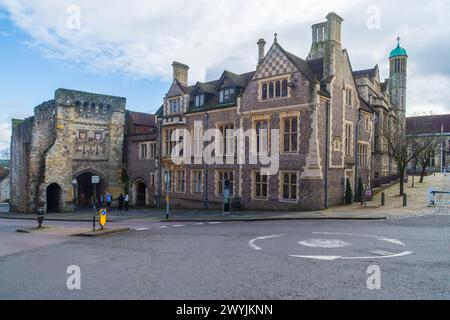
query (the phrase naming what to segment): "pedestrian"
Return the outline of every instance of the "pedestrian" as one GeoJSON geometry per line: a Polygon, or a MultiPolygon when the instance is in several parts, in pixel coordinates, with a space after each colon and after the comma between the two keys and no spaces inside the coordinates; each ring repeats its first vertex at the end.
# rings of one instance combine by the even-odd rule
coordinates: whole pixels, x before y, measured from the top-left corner
{"type": "Polygon", "coordinates": [[[107,210],[109,211],[111,208],[112,199],[112,195],[108,192],[107,191],[106,198],[106,202],[107,210]]]}
{"type": "Polygon", "coordinates": [[[122,193],[121,193],[118,199],[119,205],[119,210],[122,211],[124,206],[124,201],[125,199],[122,193]]]}
{"type": "Polygon", "coordinates": [[[103,195],[101,195],[99,199],[99,207],[102,208],[104,207],[105,201],[105,196],[103,195]]]}
{"type": "Polygon", "coordinates": [[[125,211],[128,211],[129,209],[129,195],[127,194],[125,194],[124,201],[125,207],[125,211]]]}

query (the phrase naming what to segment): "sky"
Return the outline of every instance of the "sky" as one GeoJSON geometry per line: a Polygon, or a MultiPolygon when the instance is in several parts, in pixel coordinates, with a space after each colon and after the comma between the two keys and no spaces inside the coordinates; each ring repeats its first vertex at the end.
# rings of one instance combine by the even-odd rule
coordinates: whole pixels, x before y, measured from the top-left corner
{"type": "Polygon", "coordinates": [[[228,0],[224,1],[204,0],[95,0],[0,0],[0,152],[9,147],[11,118],[23,118],[33,115],[33,108],[41,103],[52,99],[57,88],[64,88],[127,97],[127,109],[151,113],[157,110],[171,83],[173,60],[190,65],[189,78],[190,83],[218,78],[224,70],[240,73],[254,70],[257,62],[257,39],[264,38],[271,46],[274,34],[278,32],[278,41],[287,50],[303,58],[307,57],[311,44],[311,25],[325,20],[327,13],[333,11],[343,17],[342,46],[348,50],[354,71],[379,65],[382,79],[388,77],[388,54],[396,45],[396,37],[401,36],[401,44],[409,53],[407,113],[412,114],[430,112],[437,114],[450,113],[450,104],[446,95],[450,84],[450,0],[330,0],[326,1],[310,0],[228,0]]]}

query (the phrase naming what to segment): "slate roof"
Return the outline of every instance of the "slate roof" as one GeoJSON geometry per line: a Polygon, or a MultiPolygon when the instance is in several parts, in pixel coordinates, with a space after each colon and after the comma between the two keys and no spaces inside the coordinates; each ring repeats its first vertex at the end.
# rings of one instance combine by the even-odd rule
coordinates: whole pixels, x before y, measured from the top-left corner
{"type": "Polygon", "coordinates": [[[365,101],[361,96],[360,99],[360,109],[366,112],[368,112],[374,114],[376,113],[374,109],[370,106],[370,104],[365,101]]]}
{"type": "Polygon", "coordinates": [[[145,126],[152,127],[156,126],[156,122],[155,115],[151,114],[143,113],[139,112],[127,111],[128,115],[133,125],[140,126],[145,126]]]}
{"type": "Polygon", "coordinates": [[[406,127],[407,133],[412,133],[416,128],[420,128],[422,124],[426,124],[426,133],[441,133],[442,127],[444,133],[450,133],[450,114],[446,114],[442,115],[432,115],[428,116],[408,117],[406,120],[406,127]]]}
{"type": "Polygon", "coordinates": [[[361,77],[370,77],[368,78],[376,77],[376,73],[377,73],[378,66],[374,66],[376,67],[370,69],[358,70],[353,72],[353,75],[358,78],[361,77]]]}

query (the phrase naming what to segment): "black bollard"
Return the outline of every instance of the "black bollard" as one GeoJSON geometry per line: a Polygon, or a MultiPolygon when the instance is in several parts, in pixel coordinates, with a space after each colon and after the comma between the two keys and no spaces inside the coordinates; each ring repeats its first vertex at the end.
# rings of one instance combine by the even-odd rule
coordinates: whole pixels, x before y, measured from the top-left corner
{"type": "Polygon", "coordinates": [[[407,207],[407,194],[404,194],[403,197],[403,207],[407,207]]]}
{"type": "Polygon", "coordinates": [[[381,205],[382,207],[385,206],[385,195],[384,191],[381,195],[381,205]]]}

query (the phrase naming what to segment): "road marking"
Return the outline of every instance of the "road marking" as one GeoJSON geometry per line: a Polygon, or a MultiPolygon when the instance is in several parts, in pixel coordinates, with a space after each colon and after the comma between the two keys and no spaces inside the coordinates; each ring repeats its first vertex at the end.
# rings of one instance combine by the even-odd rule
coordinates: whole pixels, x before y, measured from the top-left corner
{"type": "Polygon", "coordinates": [[[282,235],[273,235],[260,237],[250,240],[248,244],[249,244],[249,246],[255,250],[259,250],[258,251],[262,250],[262,248],[257,246],[255,243],[257,242],[255,241],[264,240],[278,238],[283,237],[288,235],[284,234],[282,235]]]}
{"type": "Polygon", "coordinates": [[[143,231],[150,230],[150,228],[139,228],[135,229],[135,231],[143,231]]]}
{"type": "Polygon", "coordinates": [[[185,225],[172,225],[172,227],[176,228],[185,227],[185,225]]]}
{"type": "Polygon", "coordinates": [[[382,256],[360,257],[354,257],[332,256],[308,256],[294,255],[290,255],[290,257],[317,260],[335,261],[336,260],[364,260],[379,259],[394,258],[406,256],[411,255],[414,253],[409,251],[405,251],[400,253],[386,256],[382,256]]]}
{"type": "Polygon", "coordinates": [[[204,225],[204,223],[195,223],[192,225],[197,226],[204,225]]]}
{"type": "Polygon", "coordinates": [[[325,239],[308,239],[310,240],[300,241],[298,242],[300,245],[313,248],[342,248],[350,246],[351,244],[350,242],[346,242],[341,240],[325,239]]]}
{"type": "Polygon", "coordinates": [[[341,233],[323,232],[315,232],[312,234],[319,235],[337,235],[356,236],[363,237],[374,238],[378,240],[403,246],[406,246],[403,242],[397,239],[391,239],[383,237],[377,236],[360,234],[346,233],[341,233]]]}
{"type": "Polygon", "coordinates": [[[221,222],[209,222],[208,224],[212,225],[221,224],[223,223],[221,222]]]}

